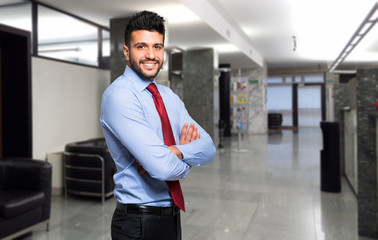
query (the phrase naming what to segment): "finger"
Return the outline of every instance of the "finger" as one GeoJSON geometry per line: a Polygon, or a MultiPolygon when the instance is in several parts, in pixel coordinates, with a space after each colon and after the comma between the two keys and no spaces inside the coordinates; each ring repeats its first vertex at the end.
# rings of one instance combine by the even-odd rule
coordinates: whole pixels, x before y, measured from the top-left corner
{"type": "Polygon", "coordinates": [[[197,137],[198,140],[200,137],[200,132],[198,132],[197,137]]]}
{"type": "Polygon", "coordinates": [[[188,128],[188,124],[186,123],[185,123],[182,130],[180,137],[179,144],[181,145],[185,143],[186,133],[188,128]]]}
{"type": "Polygon", "coordinates": [[[194,124],[192,124],[194,123],[190,124],[189,128],[185,141],[187,143],[191,141],[192,136],[194,128],[194,124]]]}
{"type": "Polygon", "coordinates": [[[196,140],[197,138],[198,130],[196,126],[194,126],[194,128],[193,133],[191,137],[190,142],[196,140]]]}

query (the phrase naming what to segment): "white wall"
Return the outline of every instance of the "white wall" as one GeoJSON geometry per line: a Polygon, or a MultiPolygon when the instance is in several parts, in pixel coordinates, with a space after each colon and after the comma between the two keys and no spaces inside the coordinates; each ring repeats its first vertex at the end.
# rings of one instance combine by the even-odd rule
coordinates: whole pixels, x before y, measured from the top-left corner
{"type": "Polygon", "coordinates": [[[40,58],[32,58],[32,81],[33,147],[33,158],[40,159],[45,159],[47,153],[63,151],[66,143],[94,138],[103,136],[99,123],[100,105],[102,94],[105,89],[110,83],[110,74],[108,70],[103,70],[71,64],[48,60],[40,58]]]}

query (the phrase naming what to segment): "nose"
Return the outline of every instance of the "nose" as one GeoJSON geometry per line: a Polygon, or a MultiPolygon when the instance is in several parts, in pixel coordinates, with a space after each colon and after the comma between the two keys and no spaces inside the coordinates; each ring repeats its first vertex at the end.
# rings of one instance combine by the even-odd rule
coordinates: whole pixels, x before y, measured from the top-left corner
{"type": "Polygon", "coordinates": [[[146,58],[150,59],[154,59],[155,58],[155,54],[154,49],[153,47],[149,47],[148,49],[147,47],[146,54],[146,58]]]}

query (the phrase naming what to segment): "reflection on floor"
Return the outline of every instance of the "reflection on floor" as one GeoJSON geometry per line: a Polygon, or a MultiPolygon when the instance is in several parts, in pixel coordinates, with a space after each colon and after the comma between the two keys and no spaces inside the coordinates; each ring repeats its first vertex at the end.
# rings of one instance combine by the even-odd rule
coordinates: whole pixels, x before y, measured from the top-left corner
{"type": "MultiPolygon", "coordinates": [[[[320,191],[319,176],[320,150],[322,146],[321,132],[318,127],[308,129],[300,129],[297,134],[290,131],[274,132],[267,135],[244,135],[241,145],[248,152],[238,151],[237,137],[227,138],[224,142],[225,148],[217,151],[216,160],[206,166],[192,169],[190,174],[182,183],[186,203],[187,213],[182,214],[183,240],[204,240],[208,239],[221,240],[263,240],[342,240],[369,239],[357,236],[357,209],[356,198],[345,181],[342,181],[342,193],[325,193],[320,191]]],[[[49,240],[101,240],[110,239],[110,222],[115,203],[114,198],[109,198],[103,206],[99,200],[78,198],[73,196],[67,198],[55,196],[52,201],[52,215],[49,233],[42,229],[34,232],[28,239],[49,240]]]]}

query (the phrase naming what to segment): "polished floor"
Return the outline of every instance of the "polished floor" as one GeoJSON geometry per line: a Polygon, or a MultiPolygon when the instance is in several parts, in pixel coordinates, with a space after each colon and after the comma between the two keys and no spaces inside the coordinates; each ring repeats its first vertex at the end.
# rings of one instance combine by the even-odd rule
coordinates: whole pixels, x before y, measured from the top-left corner
{"type": "MultiPolygon", "coordinates": [[[[320,191],[320,183],[319,154],[322,147],[322,134],[319,128],[306,128],[294,133],[290,131],[272,132],[267,135],[244,135],[240,142],[236,136],[224,140],[224,148],[217,151],[216,160],[206,166],[192,169],[190,174],[182,183],[186,204],[187,212],[182,214],[183,240],[354,240],[370,239],[357,236],[357,205],[355,196],[343,178],[341,193],[326,193],[320,191]]],[[[109,198],[103,206],[98,199],[87,199],[70,196],[66,199],[60,196],[54,196],[52,200],[52,214],[49,232],[43,229],[35,231],[26,239],[41,240],[103,240],[110,239],[110,223],[115,203],[114,198],[109,198]]]]}

